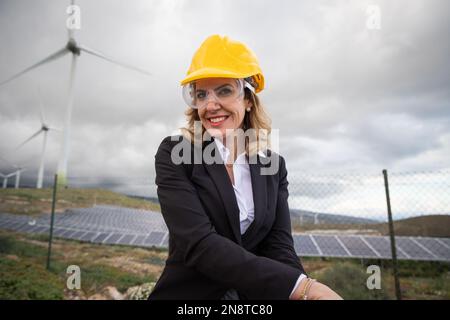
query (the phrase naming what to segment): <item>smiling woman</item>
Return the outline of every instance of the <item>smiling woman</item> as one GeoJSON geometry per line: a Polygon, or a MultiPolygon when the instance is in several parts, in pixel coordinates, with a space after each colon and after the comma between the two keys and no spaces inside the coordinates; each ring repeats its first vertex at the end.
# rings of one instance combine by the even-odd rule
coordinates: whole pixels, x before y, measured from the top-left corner
{"type": "Polygon", "coordinates": [[[155,159],[157,190],[163,216],[169,230],[169,254],[165,268],[149,298],[150,299],[341,299],[336,293],[326,286],[308,278],[294,249],[288,204],[287,175],[284,159],[270,150],[267,141],[270,131],[270,120],[256,94],[264,89],[264,78],[256,56],[246,45],[228,38],[215,35],[208,38],[196,52],[187,76],[182,82],[184,99],[189,108],[187,112],[188,124],[181,136],[165,138],[158,149],[155,159]],[[197,152],[212,148],[216,162],[190,162],[197,152]],[[277,171],[265,175],[262,170],[267,167],[267,158],[278,162],[277,171]],[[186,162],[174,161],[174,156],[178,156],[178,144],[189,145],[181,151],[187,153],[186,162]],[[199,142],[195,129],[198,125],[202,128],[199,142]]]}

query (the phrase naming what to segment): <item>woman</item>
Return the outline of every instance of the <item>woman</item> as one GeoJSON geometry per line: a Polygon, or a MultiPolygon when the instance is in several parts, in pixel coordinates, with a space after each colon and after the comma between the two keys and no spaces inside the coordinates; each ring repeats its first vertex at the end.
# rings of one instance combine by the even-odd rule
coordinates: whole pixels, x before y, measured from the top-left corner
{"type": "Polygon", "coordinates": [[[162,213],[169,230],[169,254],[165,268],[149,299],[341,299],[338,295],[325,285],[308,278],[293,247],[288,203],[287,176],[284,158],[269,150],[270,121],[256,94],[264,89],[264,77],[253,52],[243,44],[225,37],[214,35],[205,40],[194,56],[187,76],[182,82],[184,98],[189,107],[186,113],[188,117],[188,127],[183,130],[183,135],[164,138],[155,156],[156,180],[162,213]]]}

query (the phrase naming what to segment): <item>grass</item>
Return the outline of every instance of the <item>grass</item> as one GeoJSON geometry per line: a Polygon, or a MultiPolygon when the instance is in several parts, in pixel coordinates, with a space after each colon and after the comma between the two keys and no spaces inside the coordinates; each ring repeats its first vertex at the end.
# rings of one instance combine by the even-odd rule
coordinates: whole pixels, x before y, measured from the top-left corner
{"type": "MultiPolygon", "coordinates": [[[[161,274],[168,251],[120,246],[101,245],[56,239],[53,244],[51,271],[46,271],[47,243],[45,237],[10,232],[0,231],[0,299],[60,299],[87,298],[99,293],[108,286],[113,286],[123,293],[130,287],[156,281],[161,274]],[[81,270],[81,290],[66,290],[67,275],[66,270],[69,265],[78,265],[81,270]]],[[[386,260],[370,260],[327,258],[311,258],[307,257],[302,259],[302,264],[310,276],[328,285],[346,299],[395,299],[394,281],[391,262],[386,260]],[[368,265],[378,265],[381,269],[381,290],[370,290],[365,286],[368,276],[367,269],[368,265]]],[[[448,263],[429,262],[399,261],[400,281],[403,299],[450,299],[450,269],[448,263]]]]}
{"type": "MultiPolygon", "coordinates": [[[[360,299],[376,300],[385,299],[395,299],[395,288],[392,265],[392,261],[370,259],[366,260],[356,259],[322,258],[303,258],[302,261],[305,269],[311,277],[315,278],[331,287],[345,299],[359,300],[360,299]],[[381,290],[375,289],[369,290],[366,285],[367,279],[370,275],[367,271],[367,267],[371,265],[376,265],[380,267],[381,273],[381,290]]],[[[425,300],[450,300],[450,263],[421,261],[398,261],[398,266],[400,283],[402,298],[408,300],[414,300],[418,299],[425,300]]]]}
{"type": "MultiPolygon", "coordinates": [[[[108,286],[113,286],[123,293],[130,287],[156,281],[162,272],[167,254],[167,250],[93,244],[67,240],[55,239],[53,243],[51,271],[45,269],[47,255],[48,235],[23,234],[0,230],[0,299],[62,299],[87,298],[99,293],[108,286]],[[70,290],[66,288],[67,275],[66,270],[69,265],[78,265],[81,270],[81,290],[70,290]]],[[[301,260],[309,275],[330,286],[346,299],[395,299],[394,280],[392,274],[392,263],[387,260],[369,260],[307,257],[301,260]],[[369,290],[366,286],[367,276],[367,265],[380,265],[382,290],[369,290]]],[[[450,273],[449,263],[435,262],[399,261],[399,273],[403,299],[450,299],[450,273]]],[[[58,191],[57,211],[61,212],[68,208],[90,207],[95,204],[114,205],[149,210],[160,211],[159,205],[144,200],[132,198],[109,191],[97,189],[63,189],[58,191]]],[[[33,215],[50,211],[51,205],[52,189],[0,189],[0,212],[33,215]]],[[[412,230],[425,221],[408,220],[397,226],[412,230]]],[[[338,225],[311,225],[311,229],[346,229],[350,226],[338,225]]],[[[312,231],[305,226],[293,226],[301,229],[295,231],[312,231]]],[[[442,223],[433,223],[448,229],[446,220],[442,223]]],[[[376,225],[375,231],[382,233],[381,225],[376,225]]],[[[374,225],[366,225],[367,229],[374,228],[374,225]]]]}
{"type": "Polygon", "coordinates": [[[10,259],[6,259],[0,258],[0,299],[5,300],[58,300],[63,299],[64,286],[59,277],[56,275],[47,271],[41,264],[37,264],[26,261],[18,261],[10,259]]]}
{"type": "MultiPolygon", "coordinates": [[[[61,212],[69,208],[74,208],[91,207],[95,205],[110,205],[147,210],[160,211],[159,205],[145,200],[134,198],[107,190],[101,189],[77,189],[67,188],[67,189],[58,189],[57,194],[56,212],[61,212]]],[[[51,211],[52,197],[53,189],[30,189],[26,188],[18,189],[13,189],[0,189],[0,212],[6,212],[16,214],[35,215],[51,211]]]]}
{"type": "Polygon", "coordinates": [[[52,253],[51,270],[45,270],[48,244],[44,239],[31,235],[0,231],[0,299],[69,299],[75,297],[87,298],[99,293],[108,286],[112,286],[118,289],[122,294],[131,287],[155,281],[162,271],[163,266],[160,262],[166,260],[167,252],[146,249],[116,246],[110,246],[82,243],[74,241],[54,240],[52,253]],[[79,265],[81,272],[81,290],[67,290],[66,283],[68,275],[66,271],[69,265],[79,265]],[[158,264],[154,264],[150,261],[158,261],[158,264]]]}

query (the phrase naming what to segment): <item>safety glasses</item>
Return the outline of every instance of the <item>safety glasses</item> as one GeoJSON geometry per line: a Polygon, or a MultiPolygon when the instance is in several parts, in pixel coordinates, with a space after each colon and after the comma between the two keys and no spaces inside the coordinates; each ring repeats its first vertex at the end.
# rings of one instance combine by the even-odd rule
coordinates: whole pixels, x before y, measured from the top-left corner
{"type": "Polygon", "coordinates": [[[217,103],[226,105],[234,102],[239,99],[243,98],[245,89],[247,87],[254,93],[254,88],[246,81],[242,79],[229,79],[233,81],[226,81],[221,84],[215,84],[209,87],[200,85],[195,81],[186,84],[182,87],[183,99],[189,106],[195,109],[200,109],[207,105],[211,98],[217,103]]]}

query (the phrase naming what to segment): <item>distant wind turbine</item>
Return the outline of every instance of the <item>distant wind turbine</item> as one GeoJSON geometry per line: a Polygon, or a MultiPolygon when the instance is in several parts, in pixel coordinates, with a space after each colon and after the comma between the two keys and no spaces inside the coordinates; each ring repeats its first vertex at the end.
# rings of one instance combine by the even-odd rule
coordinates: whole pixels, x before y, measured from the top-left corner
{"type": "Polygon", "coordinates": [[[4,179],[3,184],[3,188],[6,188],[8,178],[15,175],[16,176],[15,183],[15,189],[17,189],[19,188],[20,180],[20,176],[22,171],[26,170],[26,167],[13,164],[7,160],[2,157],[0,157],[0,159],[16,169],[17,170],[7,175],[1,174],[4,179]]]}
{"type": "Polygon", "coordinates": [[[3,179],[3,188],[5,189],[7,188],[7,184],[8,178],[13,176],[17,173],[15,172],[11,173],[6,175],[2,173],[0,173],[0,175],[3,179]]]}
{"type": "Polygon", "coordinates": [[[39,189],[41,189],[43,185],[44,167],[46,148],[48,131],[52,130],[55,131],[60,131],[62,130],[49,126],[45,119],[42,98],[39,91],[39,99],[40,119],[41,125],[40,129],[28,138],[17,147],[16,146],[16,150],[18,149],[36,137],[43,133],[43,142],[40,163],[38,174],[37,185],[35,186],[39,189]]]}
{"type": "MultiPolygon", "coordinates": [[[[78,58],[82,52],[95,56],[120,66],[148,75],[151,75],[148,72],[130,65],[118,61],[96,50],[77,43],[75,39],[73,29],[68,28],[68,42],[64,47],[48,56],[44,59],[15,74],[4,81],[0,82],[0,86],[5,84],[38,67],[61,57],[67,54],[72,54],[67,105],[66,109],[61,152],[58,164],[58,183],[66,186],[67,169],[67,165],[69,153],[70,129],[71,125],[71,118],[74,99],[74,89],[77,61],[78,58]]],[[[74,0],[71,0],[72,8],[74,5],[74,0]]]]}
{"type": "Polygon", "coordinates": [[[315,226],[317,224],[319,224],[319,218],[318,220],[319,214],[320,213],[315,213],[314,216],[314,222],[315,226]]]}

